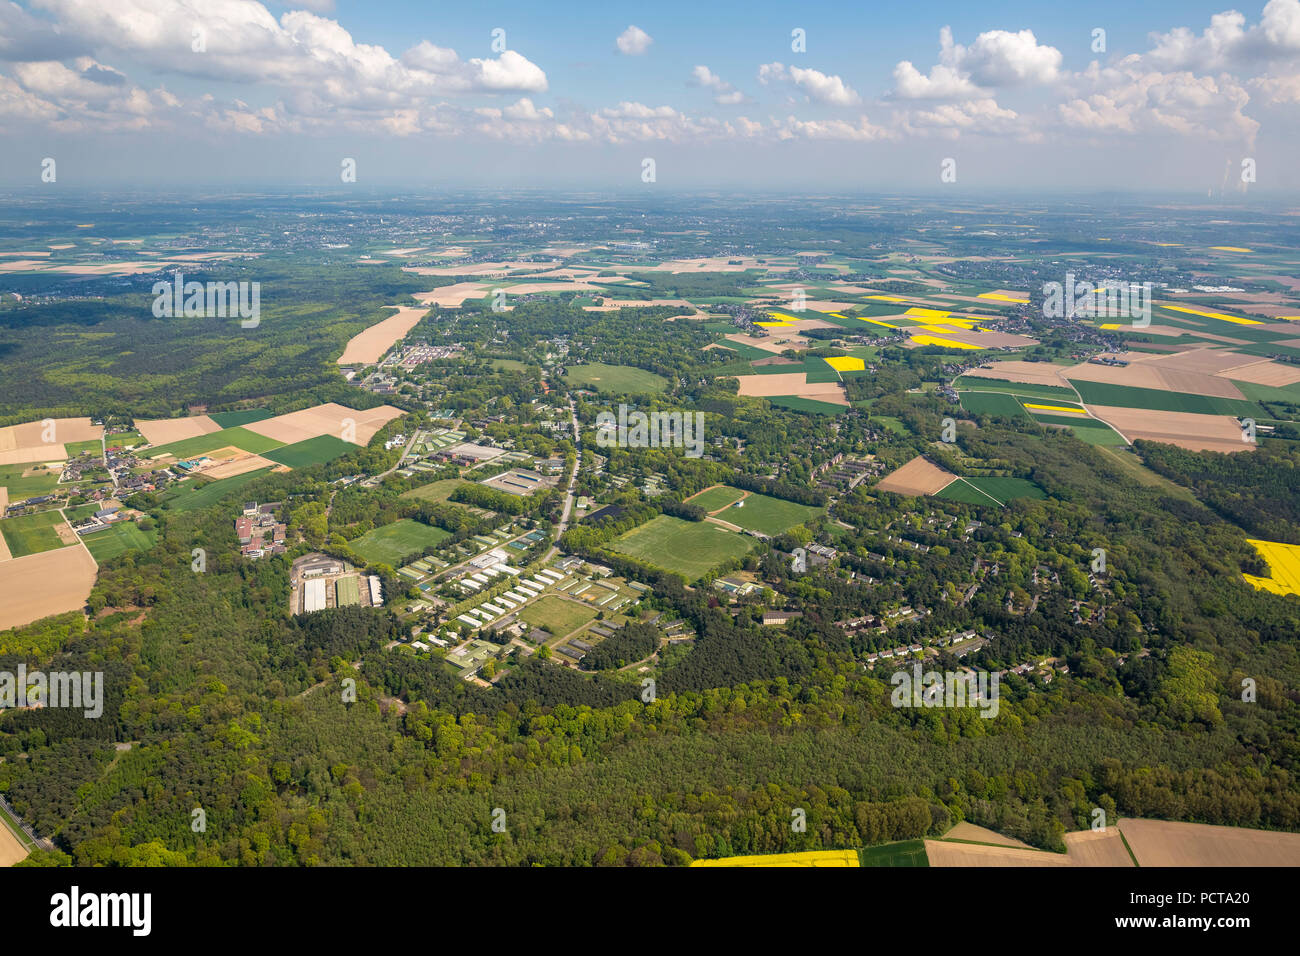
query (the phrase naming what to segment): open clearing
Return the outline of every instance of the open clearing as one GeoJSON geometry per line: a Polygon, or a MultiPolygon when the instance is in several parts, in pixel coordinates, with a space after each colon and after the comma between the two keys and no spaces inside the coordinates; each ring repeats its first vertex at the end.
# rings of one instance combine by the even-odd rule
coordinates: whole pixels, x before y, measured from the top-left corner
{"type": "Polygon", "coordinates": [[[917,456],[884,478],[875,485],[874,490],[883,491],[912,496],[919,495],[933,495],[944,489],[956,476],[931,462],[923,456],[917,456]]]}
{"type": "Polygon", "coordinates": [[[613,366],[596,363],[569,367],[564,380],[570,385],[577,387],[590,387],[600,391],[630,394],[649,394],[663,391],[668,385],[667,380],[657,374],[629,366],[613,366]]]}
{"type": "Polygon", "coordinates": [[[738,506],[727,507],[716,517],[745,529],[773,536],[780,534],[820,513],[822,509],[804,505],[760,494],[749,494],[738,506]]]}
{"type": "Polygon", "coordinates": [[[426,307],[396,307],[396,313],[352,337],[348,342],[337,364],[342,365],[372,364],[379,361],[392,346],[407,335],[430,310],[426,307]]]}
{"type": "Polygon", "coordinates": [[[543,596],[520,611],[520,617],[532,627],[548,628],[556,637],[565,637],[596,618],[597,609],[589,605],[570,600],[552,594],[543,596]]]}
{"type": "Polygon", "coordinates": [[[357,410],[332,402],[254,422],[245,426],[247,430],[286,444],[293,444],[324,435],[332,435],[363,447],[388,422],[404,414],[401,409],[386,405],[364,410],[357,410]]]}
{"type": "Polygon", "coordinates": [[[667,515],[659,515],[650,521],[630,531],[610,544],[609,548],[655,567],[682,574],[691,582],[723,563],[742,556],[750,551],[755,540],[710,522],[690,522],[667,515]]]}
{"type": "Polygon", "coordinates": [[[351,550],[370,563],[382,563],[397,567],[410,557],[452,536],[447,531],[405,518],[373,530],[348,543],[351,550]]]}
{"type": "Polygon", "coordinates": [[[97,565],[86,549],[79,547],[66,547],[0,562],[0,592],[6,596],[0,604],[0,630],[17,627],[50,615],[82,609],[94,583],[97,565]]]}

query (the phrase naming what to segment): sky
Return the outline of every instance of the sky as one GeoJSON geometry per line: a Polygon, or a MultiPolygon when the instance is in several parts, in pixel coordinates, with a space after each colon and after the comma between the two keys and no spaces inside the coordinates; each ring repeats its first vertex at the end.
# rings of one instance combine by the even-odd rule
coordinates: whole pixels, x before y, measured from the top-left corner
{"type": "Polygon", "coordinates": [[[436,0],[27,0],[0,0],[0,185],[47,187],[250,185],[549,188],[917,192],[1170,190],[1229,198],[1300,192],[1300,0],[1270,0],[1233,9],[1220,2],[959,3],[585,2],[444,2],[436,0]]]}

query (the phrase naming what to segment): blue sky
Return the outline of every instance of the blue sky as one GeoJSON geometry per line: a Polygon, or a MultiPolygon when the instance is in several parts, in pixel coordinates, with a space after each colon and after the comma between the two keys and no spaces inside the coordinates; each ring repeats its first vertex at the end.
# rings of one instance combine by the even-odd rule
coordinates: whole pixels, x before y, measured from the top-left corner
{"type": "Polygon", "coordinates": [[[344,157],[356,158],[359,181],[396,185],[639,186],[642,159],[656,159],[657,187],[884,188],[937,187],[941,161],[954,159],[961,188],[1215,190],[1231,180],[1227,193],[1289,191],[1300,188],[1294,155],[1300,106],[1300,0],[1267,0],[1233,9],[1220,3],[1101,2],[1061,7],[1022,2],[897,4],[773,3],[452,3],[409,0],[313,0],[284,4],[251,0],[0,0],[0,129],[17,148],[0,152],[0,183],[30,183],[44,156],[60,160],[60,182],[330,182],[344,157]],[[1244,185],[1234,171],[1245,158],[1256,161],[1257,181],[1244,185]],[[806,31],[806,51],[791,50],[793,28],[806,31]],[[1093,28],[1105,29],[1105,50],[1094,51],[1093,28]],[[493,28],[505,30],[504,50],[493,47],[493,28]]]}

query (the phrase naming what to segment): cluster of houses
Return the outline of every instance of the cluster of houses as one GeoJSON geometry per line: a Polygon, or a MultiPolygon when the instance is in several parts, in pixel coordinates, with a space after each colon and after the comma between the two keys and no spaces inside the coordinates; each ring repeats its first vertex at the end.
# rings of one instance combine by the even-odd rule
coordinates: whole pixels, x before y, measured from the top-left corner
{"type": "Polygon", "coordinates": [[[235,530],[239,541],[241,553],[245,558],[256,559],[266,554],[284,554],[286,550],[286,525],[276,521],[275,514],[277,503],[259,505],[255,502],[245,502],[241,515],[235,519],[235,530]]]}
{"type": "Polygon", "coordinates": [[[111,524],[127,517],[118,506],[111,506],[98,511],[89,517],[72,525],[73,530],[79,535],[83,536],[107,529],[111,524]]]}

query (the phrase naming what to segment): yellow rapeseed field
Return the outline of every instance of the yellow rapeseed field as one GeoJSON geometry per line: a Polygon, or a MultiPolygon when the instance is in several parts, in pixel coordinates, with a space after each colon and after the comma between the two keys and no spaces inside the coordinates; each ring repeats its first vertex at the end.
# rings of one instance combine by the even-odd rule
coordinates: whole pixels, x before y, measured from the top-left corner
{"type": "Polygon", "coordinates": [[[1028,409],[1085,415],[1089,414],[1085,410],[1073,407],[1031,403],[1021,403],[1028,409]]]}
{"type": "Polygon", "coordinates": [[[1228,315],[1222,313],[1206,311],[1161,303],[1162,308],[1172,311],[1213,318],[1231,323],[1243,325],[1263,324],[1256,320],[1241,318],[1228,315]]]}
{"type": "Polygon", "coordinates": [[[741,856],[710,860],[696,860],[690,864],[694,867],[860,867],[857,851],[851,850],[820,850],[803,852],[741,856]]]}
{"type": "Polygon", "coordinates": [[[1244,574],[1244,578],[1255,587],[1283,595],[1300,595],[1300,546],[1254,539],[1247,539],[1269,566],[1272,576],[1268,578],[1244,574]]]}
{"type": "Polygon", "coordinates": [[[863,359],[846,356],[826,357],[825,362],[838,372],[857,371],[865,370],[865,363],[863,359]]]}
{"type": "Polygon", "coordinates": [[[932,345],[951,348],[974,350],[978,350],[981,346],[969,344],[955,340],[943,338],[931,335],[913,335],[910,340],[920,345],[932,345]]]}

